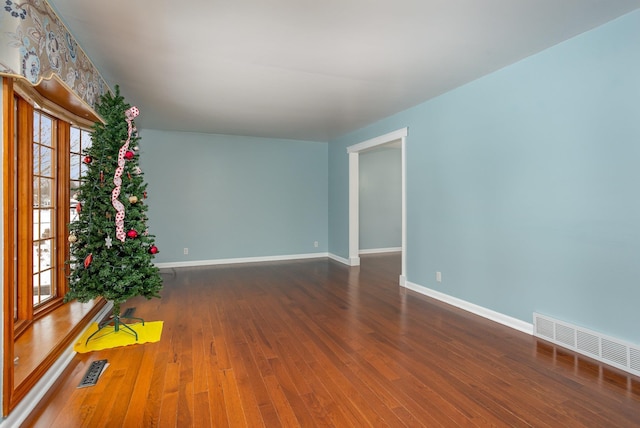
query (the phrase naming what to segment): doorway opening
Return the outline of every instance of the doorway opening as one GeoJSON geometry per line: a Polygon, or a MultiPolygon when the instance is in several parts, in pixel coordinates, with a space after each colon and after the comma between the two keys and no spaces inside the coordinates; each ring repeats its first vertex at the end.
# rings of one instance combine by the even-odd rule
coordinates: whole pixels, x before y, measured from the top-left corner
{"type": "Polygon", "coordinates": [[[401,271],[399,282],[400,286],[405,286],[406,280],[406,159],[405,152],[406,140],[408,128],[403,128],[389,133],[348,147],[347,151],[349,159],[349,266],[356,266],[360,265],[359,248],[359,190],[360,186],[359,179],[359,157],[361,152],[380,146],[399,141],[401,153],[401,260],[401,271]]]}

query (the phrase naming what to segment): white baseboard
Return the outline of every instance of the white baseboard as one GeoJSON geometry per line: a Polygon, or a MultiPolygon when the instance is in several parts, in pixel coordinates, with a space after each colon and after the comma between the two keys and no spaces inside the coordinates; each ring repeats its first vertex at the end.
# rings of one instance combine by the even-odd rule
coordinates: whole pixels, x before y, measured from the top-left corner
{"type": "Polygon", "coordinates": [[[403,248],[399,247],[390,247],[388,248],[364,249],[359,249],[359,254],[365,255],[366,254],[375,254],[384,253],[401,252],[403,248]]]}
{"type": "Polygon", "coordinates": [[[448,295],[416,284],[409,281],[405,281],[405,287],[419,293],[475,314],[517,330],[528,334],[533,335],[533,324],[503,314],[448,295]]]}
{"type": "Polygon", "coordinates": [[[329,253],[325,252],[321,253],[314,253],[291,255],[257,257],[237,258],[202,260],[179,262],[174,262],[154,263],[159,268],[197,267],[202,266],[228,264],[253,263],[259,262],[284,261],[306,259],[330,257],[329,253]]]}
{"type": "MultiPolygon", "coordinates": [[[[69,347],[65,349],[61,355],[50,368],[17,405],[5,419],[0,422],[0,427],[5,428],[17,427],[21,425],[60,376],[72,360],[76,354],[72,347],[82,334],[84,330],[72,341],[69,347]]],[[[113,306],[113,302],[108,302],[96,315],[89,323],[97,322],[109,314],[113,306]]]]}
{"type": "Polygon", "coordinates": [[[351,266],[349,259],[344,258],[339,256],[332,253],[329,253],[328,256],[329,258],[344,264],[348,266],[351,266]]]}
{"type": "MultiPolygon", "coordinates": [[[[349,259],[330,253],[325,252],[323,253],[315,253],[291,255],[256,257],[201,260],[178,262],[167,262],[155,263],[155,267],[162,268],[197,267],[202,266],[228,264],[250,263],[263,262],[297,260],[327,257],[334,260],[349,266],[360,266],[360,257],[348,258],[349,259]]],[[[370,254],[379,253],[400,252],[401,248],[388,248],[368,250],[361,250],[359,254],[370,254]]]]}

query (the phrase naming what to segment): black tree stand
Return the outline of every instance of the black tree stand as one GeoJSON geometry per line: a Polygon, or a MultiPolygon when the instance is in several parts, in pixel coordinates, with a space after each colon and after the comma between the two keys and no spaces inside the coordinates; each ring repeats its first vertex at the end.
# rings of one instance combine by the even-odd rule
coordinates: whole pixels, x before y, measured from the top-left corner
{"type": "Polygon", "coordinates": [[[99,323],[98,330],[91,334],[87,339],[85,343],[85,347],[89,341],[106,327],[110,326],[114,327],[113,331],[110,331],[102,335],[95,337],[97,339],[112,333],[119,333],[121,326],[123,331],[134,336],[137,343],[138,340],[138,335],[136,331],[131,328],[128,324],[121,320],[134,320],[140,322],[144,327],[144,319],[136,317],[126,316],[120,316],[120,306],[121,302],[114,302],[113,305],[112,315],[106,320],[99,323]]]}

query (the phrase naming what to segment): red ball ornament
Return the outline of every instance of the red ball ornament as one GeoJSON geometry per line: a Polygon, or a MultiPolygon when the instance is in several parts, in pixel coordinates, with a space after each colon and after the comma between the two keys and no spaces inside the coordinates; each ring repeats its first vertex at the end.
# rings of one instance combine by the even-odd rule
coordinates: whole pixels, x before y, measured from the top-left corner
{"type": "Polygon", "coordinates": [[[159,252],[158,248],[154,245],[152,245],[149,249],[149,253],[153,254],[157,254],[159,252]]]}
{"type": "Polygon", "coordinates": [[[90,164],[92,161],[92,157],[90,156],[85,156],[84,161],[86,164],[90,164]]]}
{"type": "Polygon", "coordinates": [[[132,239],[137,237],[138,235],[137,231],[136,231],[132,229],[127,232],[127,236],[132,239]]]}
{"type": "Polygon", "coordinates": [[[135,155],[134,152],[130,151],[126,151],[124,156],[125,156],[126,159],[129,160],[133,159],[135,155]]]}

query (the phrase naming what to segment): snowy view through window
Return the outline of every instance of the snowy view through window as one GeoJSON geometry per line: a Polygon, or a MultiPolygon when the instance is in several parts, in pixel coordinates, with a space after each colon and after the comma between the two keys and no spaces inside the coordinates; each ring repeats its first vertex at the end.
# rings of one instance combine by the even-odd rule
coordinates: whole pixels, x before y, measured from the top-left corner
{"type": "Polygon", "coordinates": [[[62,242],[57,242],[56,237],[61,236],[66,237],[65,231],[56,231],[56,213],[61,216],[63,207],[56,207],[56,201],[60,200],[57,192],[58,184],[62,179],[69,182],[69,222],[75,221],[78,216],[76,209],[78,204],[76,192],[79,186],[81,178],[86,170],[86,165],[82,162],[84,150],[91,145],[91,133],[71,125],[70,132],[69,161],[69,177],[57,177],[56,153],[58,149],[56,142],[56,121],[43,113],[35,110],[33,126],[33,207],[32,211],[33,233],[33,307],[37,306],[53,298],[58,296],[55,274],[56,268],[56,251],[62,251],[67,244],[66,239],[62,242]]]}
{"type": "Polygon", "coordinates": [[[52,274],[55,270],[55,227],[56,175],[56,146],[54,121],[49,117],[37,111],[34,112],[33,133],[34,138],[33,147],[33,261],[33,305],[35,306],[45,302],[55,296],[55,282],[52,274]]]}

